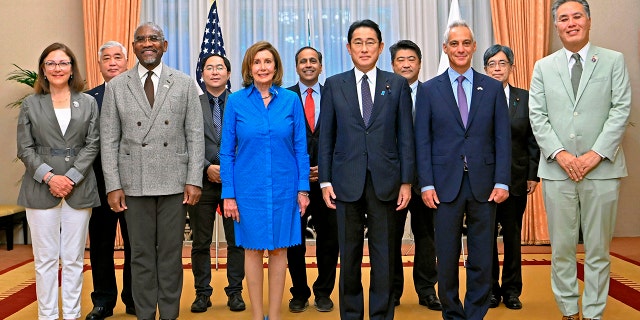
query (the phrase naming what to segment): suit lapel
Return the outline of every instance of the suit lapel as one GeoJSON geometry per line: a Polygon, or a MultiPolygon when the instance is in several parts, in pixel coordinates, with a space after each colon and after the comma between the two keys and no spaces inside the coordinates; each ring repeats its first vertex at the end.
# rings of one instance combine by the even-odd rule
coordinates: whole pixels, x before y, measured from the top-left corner
{"type": "Polygon", "coordinates": [[[509,106],[508,104],[510,118],[514,118],[517,112],[517,111],[520,99],[516,90],[515,91],[511,85],[509,85],[509,106]]]}
{"type": "MultiPolygon", "coordinates": [[[[385,105],[385,101],[388,95],[391,94],[391,89],[389,80],[385,74],[381,70],[376,68],[377,75],[376,76],[376,86],[373,97],[374,102],[372,108],[372,113],[370,118],[369,125],[371,125],[382,110],[385,105]]],[[[400,90],[399,88],[396,90],[400,90]]]]}
{"type": "Polygon", "coordinates": [[[598,47],[591,45],[587,53],[587,57],[583,57],[585,61],[583,64],[583,71],[578,89],[576,96],[576,104],[580,98],[585,88],[593,73],[598,61],[598,47]]]}
{"type": "MultiPolygon", "coordinates": [[[[206,92],[200,97],[201,101],[202,109],[204,120],[204,124],[209,132],[215,133],[215,128],[213,122],[213,117],[209,101],[207,92],[206,92]]],[[[213,134],[215,141],[215,134],[213,134]]]]}
{"type": "Polygon", "coordinates": [[[365,127],[364,121],[362,118],[362,114],[360,111],[360,107],[359,101],[357,96],[357,92],[355,74],[353,70],[346,73],[342,80],[343,84],[341,87],[342,93],[344,97],[348,107],[352,113],[354,117],[359,118],[362,126],[365,127]]]}
{"type": "Polygon", "coordinates": [[[40,103],[42,107],[41,109],[44,115],[49,121],[49,123],[53,124],[52,126],[55,131],[60,139],[63,139],[63,135],[60,127],[58,124],[57,116],[56,116],[50,94],[45,94],[40,96],[40,103]]]}
{"type": "Polygon", "coordinates": [[[448,71],[446,71],[438,77],[438,84],[437,88],[439,92],[441,97],[445,100],[445,108],[450,112],[451,112],[461,128],[464,128],[458,105],[457,104],[452,88],[448,74],[448,71]]]}
{"type": "Polygon", "coordinates": [[[564,87],[567,94],[570,98],[571,102],[575,104],[575,98],[573,93],[573,89],[569,72],[567,59],[563,49],[561,49],[556,52],[554,59],[558,75],[564,87]]]}
{"type": "Polygon", "coordinates": [[[131,93],[140,108],[144,112],[145,116],[149,117],[151,113],[151,108],[143,88],[142,83],[138,74],[138,64],[129,70],[127,76],[129,77],[127,86],[128,86],[131,93]]]}
{"type": "Polygon", "coordinates": [[[71,128],[74,127],[78,124],[83,121],[82,113],[85,111],[82,109],[88,106],[80,105],[79,100],[79,93],[72,93],[70,101],[71,102],[70,111],[70,121],[67,128],[66,132],[63,136],[66,140],[70,134],[74,134],[72,133],[78,131],[71,128]]]}
{"type": "Polygon", "coordinates": [[[154,106],[151,115],[151,123],[153,123],[163,107],[171,103],[165,103],[168,93],[173,83],[172,81],[173,71],[167,65],[163,64],[161,75],[160,74],[156,95],[155,93],[154,106]]]}
{"type": "Polygon", "coordinates": [[[474,70],[473,73],[473,82],[471,90],[472,90],[471,95],[471,104],[469,108],[469,114],[467,124],[467,128],[470,127],[480,107],[480,101],[482,101],[484,94],[484,90],[483,86],[484,86],[485,77],[480,74],[474,70]]]}

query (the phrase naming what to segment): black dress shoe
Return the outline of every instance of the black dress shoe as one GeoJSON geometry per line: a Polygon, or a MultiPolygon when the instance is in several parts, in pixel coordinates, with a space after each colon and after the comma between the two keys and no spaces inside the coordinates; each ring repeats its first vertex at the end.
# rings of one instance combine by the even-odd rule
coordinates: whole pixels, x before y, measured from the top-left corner
{"type": "Polygon", "coordinates": [[[206,311],[208,307],[211,307],[212,305],[211,301],[209,296],[202,294],[197,294],[196,298],[192,304],[191,307],[191,312],[196,313],[201,313],[206,311]]]}
{"type": "Polygon", "coordinates": [[[97,306],[92,309],[92,311],[86,316],[86,320],[101,320],[113,315],[113,310],[105,307],[101,307],[97,306]]]}
{"type": "Polygon", "coordinates": [[[441,303],[438,298],[435,294],[430,294],[423,298],[419,298],[419,304],[427,307],[428,309],[437,311],[441,311],[442,307],[441,303]]]}
{"type": "Polygon", "coordinates": [[[334,304],[330,298],[328,297],[316,297],[314,301],[314,306],[317,311],[322,312],[329,312],[333,310],[334,304]]]}
{"type": "Polygon", "coordinates": [[[522,309],[522,304],[518,297],[516,296],[510,296],[504,298],[504,303],[507,308],[517,310],[522,309]]]}
{"type": "Polygon", "coordinates": [[[236,312],[243,311],[246,309],[246,305],[240,293],[234,293],[229,296],[228,299],[227,305],[230,309],[230,311],[232,311],[236,312]]]}
{"type": "Polygon", "coordinates": [[[293,313],[298,313],[303,312],[308,308],[309,304],[307,299],[292,298],[289,302],[289,311],[293,313]]]}
{"type": "Polygon", "coordinates": [[[400,305],[400,299],[398,299],[394,298],[394,307],[396,307],[400,305]]]}
{"type": "Polygon", "coordinates": [[[493,294],[491,294],[489,307],[491,308],[495,308],[498,307],[500,303],[501,297],[493,294]]]}
{"type": "Polygon", "coordinates": [[[125,310],[126,314],[133,315],[135,316],[136,315],[136,311],[135,306],[131,305],[132,306],[126,306],[125,310]]]}

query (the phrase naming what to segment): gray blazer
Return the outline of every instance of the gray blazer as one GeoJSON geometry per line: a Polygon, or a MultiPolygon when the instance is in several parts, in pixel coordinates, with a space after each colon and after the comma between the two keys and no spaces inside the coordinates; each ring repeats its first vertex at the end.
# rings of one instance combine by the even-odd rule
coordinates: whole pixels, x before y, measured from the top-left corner
{"type": "Polygon", "coordinates": [[[121,188],[127,196],[156,196],[182,193],[186,184],[202,187],[204,148],[202,111],[194,80],[179,71],[163,65],[153,108],[149,104],[137,71],[137,66],[119,75],[106,84],[100,119],[101,125],[101,155],[107,193],[121,188]]]}
{"type": "Polygon", "coordinates": [[[72,207],[76,209],[89,208],[100,205],[95,176],[93,171],[92,164],[99,150],[99,113],[97,104],[94,98],[83,93],[71,93],[71,119],[65,134],[63,135],[58,123],[54,110],[50,94],[34,94],[29,96],[23,101],[18,119],[17,132],[17,144],[18,156],[26,167],[18,198],[18,204],[25,207],[37,209],[44,209],[51,208],[60,203],[60,198],[55,197],[50,193],[49,188],[42,180],[46,173],[50,171],[58,175],[65,175],[75,183],[73,190],[65,200],[72,207]]]}

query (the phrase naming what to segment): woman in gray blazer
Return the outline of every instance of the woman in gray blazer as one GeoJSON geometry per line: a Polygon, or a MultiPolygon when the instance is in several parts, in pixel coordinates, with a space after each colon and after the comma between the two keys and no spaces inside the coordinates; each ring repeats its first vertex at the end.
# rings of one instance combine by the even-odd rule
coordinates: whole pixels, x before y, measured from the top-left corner
{"type": "Polygon", "coordinates": [[[33,244],[39,319],[58,319],[58,265],[62,263],[62,319],[78,319],[81,315],[80,308],[84,251],[91,208],[100,205],[92,164],[99,150],[99,120],[97,104],[94,98],[83,93],[84,83],[80,75],[75,56],[65,44],[55,43],[47,47],[40,56],[38,64],[38,76],[35,86],[35,94],[26,97],[22,104],[17,125],[17,144],[18,156],[26,167],[17,203],[25,207],[33,244]]]}

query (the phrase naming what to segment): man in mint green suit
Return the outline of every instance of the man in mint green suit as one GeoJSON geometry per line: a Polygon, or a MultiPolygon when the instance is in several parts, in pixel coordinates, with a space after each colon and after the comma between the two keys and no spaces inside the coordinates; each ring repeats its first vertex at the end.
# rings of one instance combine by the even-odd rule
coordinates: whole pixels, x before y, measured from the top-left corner
{"type": "Polygon", "coordinates": [[[609,249],[615,223],[620,181],[627,173],[621,142],[630,111],[631,91],[628,74],[622,53],[594,46],[588,41],[591,24],[589,6],[585,0],[558,0],[551,6],[555,26],[564,48],[538,61],[535,65],[531,83],[529,104],[532,129],[541,150],[538,176],[543,179],[544,200],[548,217],[552,251],[552,289],[564,320],[580,319],[578,303],[580,297],[577,278],[576,253],[579,229],[582,229],[585,249],[584,288],[582,299],[582,319],[602,319],[608,293],[610,264],[609,249]]]}

